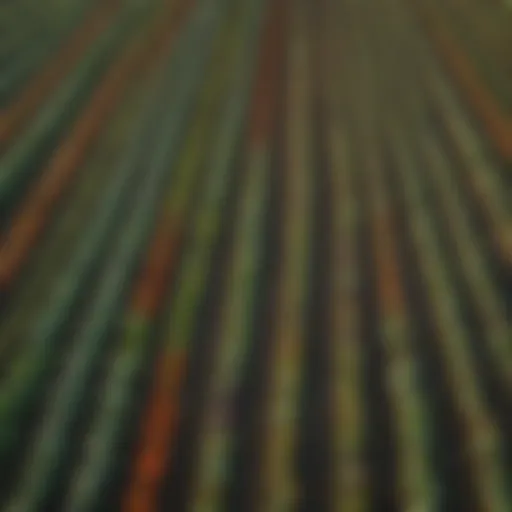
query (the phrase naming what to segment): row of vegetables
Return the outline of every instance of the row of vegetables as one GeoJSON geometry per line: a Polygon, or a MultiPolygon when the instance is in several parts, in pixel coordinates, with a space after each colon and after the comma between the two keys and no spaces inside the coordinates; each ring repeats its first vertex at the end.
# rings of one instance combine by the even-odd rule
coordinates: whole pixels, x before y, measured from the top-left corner
{"type": "MultiPolygon", "coordinates": [[[[311,489],[298,470],[298,451],[306,429],[302,404],[309,383],[307,344],[321,342],[319,333],[309,334],[315,232],[322,224],[315,202],[329,202],[326,304],[329,406],[326,467],[320,467],[331,510],[470,510],[508,511],[512,506],[512,346],[510,316],[510,181],[500,140],[505,130],[477,122],[486,116],[457,60],[456,49],[432,37],[432,24],[419,25],[418,3],[388,0],[379,5],[323,0],[318,5],[300,0],[217,0],[108,3],[53,2],[54,9],[66,9],[44,57],[34,47],[39,38],[4,39],[8,74],[16,52],[27,52],[34,80],[46,84],[11,118],[7,107],[0,156],[0,294],[0,459],[2,507],[13,512],[118,510],[149,512],[167,507],[164,497],[184,434],[188,385],[196,355],[213,345],[200,382],[204,393],[194,445],[186,448],[192,467],[187,484],[187,510],[225,510],[241,456],[240,411],[247,374],[255,373],[262,392],[249,409],[257,425],[255,457],[243,510],[301,510],[311,489]],[[224,268],[214,293],[216,319],[202,332],[205,303],[216,267],[224,268]],[[272,322],[268,331],[260,329],[258,310],[262,289],[271,302],[272,322]],[[319,166],[314,126],[320,114],[327,166],[319,166]],[[450,432],[436,402],[440,389],[457,432],[450,432]],[[375,404],[382,399],[386,432],[375,432],[375,404]],[[265,282],[265,261],[270,252],[278,255],[274,278],[265,282]],[[268,347],[262,368],[250,360],[260,343],[268,347]],[[221,239],[228,239],[224,262],[215,258],[221,239]],[[270,247],[268,223],[275,225],[278,245],[270,247]],[[68,37],[74,42],[69,53],[54,49],[68,37]],[[319,180],[328,183],[328,197],[319,199],[319,180]],[[462,472],[471,489],[452,484],[462,472]],[[277,211],[271,206],[278,182],[277,211]],[[380,451],[389,440],[391,452],[380,451]]],[[[0,23],[37,9],[36,2],[26,0],[0,11],[0,23]]]]}
{"type": "Polygon", "coordinates": [[[512,18],[512,11],[506,2],[490,2],[476,1],[469,4],[456,0],[449,2],[439,2],[437,7],[448,20],[454,34],[459,41],[470,54],[475,65],[497,97],[502,103],[503,108],[510,115],[511,99],[507,89],[507,76],[510,70],[507,48],[510,44],[510,34],[508,27],[512,18]]]}
{"type": "Polygon", "coordinates": [[[460,19],[472,18],[482,26],[489,26],[489,30],[506,38],[509,32],[506,27],[511,11],[502,6],[503,16],[496,16],[490,20],[483,16],[477,17],[471,8],[465,15],[460,14],[449,22],[450,16],[440,7],[430,3],[420,1],[415,3],[418,17],[429,32],[432,41],[442,55],[441,60],[445,62],[448,73],[455,78],[462,93],[472,104],[473,114],[486,131],[490,134],[491,141],[498,156],[508,167],[512,158],[512,126],[510,106],[510,97],[507,87],[508,75],[510,71],[506,49],[509,45],[506,40],[485,51],[486,41],[494,38],[488,35],[480,36],[479,41],[470,43],[466,42],[467,35],[476,32],[470,28],[455,30],[451,26],[457,26],[460,19]],[[497,54],[503,54],[503,58],[498,58],[497,54]],[[486,52],[482,58],[482,52],[486,52]]]}

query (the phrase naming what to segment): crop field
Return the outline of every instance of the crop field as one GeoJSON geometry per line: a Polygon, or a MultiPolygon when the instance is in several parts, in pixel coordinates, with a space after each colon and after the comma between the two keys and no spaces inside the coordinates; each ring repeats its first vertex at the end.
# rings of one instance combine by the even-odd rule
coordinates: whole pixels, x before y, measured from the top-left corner
{"type": "Polygon", "coordinates": [[[13,512],[512,512],[512,4],[497,0],[0,0],[0,511],[13,512]]]}

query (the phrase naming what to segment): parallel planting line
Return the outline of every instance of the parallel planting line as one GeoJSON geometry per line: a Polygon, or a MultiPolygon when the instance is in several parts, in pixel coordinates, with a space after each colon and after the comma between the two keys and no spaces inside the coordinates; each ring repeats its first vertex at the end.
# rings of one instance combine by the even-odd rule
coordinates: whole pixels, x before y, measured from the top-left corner
{"type": "Polygon", "coordinates": [[[505,116],[501,107],[497,104],[495,99],[481,80],[461,48],[457,45],[448,28],[442,18],[431,5],[426,6],[424,1],[416,0],[414,5],[425,24],[428,32],[443,62],[459,84],[475,112],[485,127],[492,143],[505,161],[512,162],[512,120],[505,116]]]}
{"type": "Polygon", "coordinates": [[[133,288],[129,307],[125,314],[120,330],[120,340],[113,364],[105,382],[105,387],[95,419],[85,439],[86,448],[81,465],[77,468],[73,483],[66,503],[69,510],[79,511],[94,510],[97,505],[101,490],[108,480],[108,471],[113,465],[116,453],[111,451],[123,429],[143,364],[147,359],[148,343],[151,336],[156,318],[162,307],[170,277],[175,273],[181,249],[183,236],[187,223],[186,216],[190,211],[191,201],[197,175],[205,165],[206,152],[198,152],[197,147],[206,147],[213,136],[214,120],[220,104],[224,103],[224,92],[228,83],[233,63],[232,55],[241,36],[231,27],[227,28],[214,52],[208,78],[205,83],[198,109],[198,114],[177,167],[175,180],[164,204],[144,263],[133,288]]]}
{"type": "Polygon", "coordinates": [[[0,153],[5,150],[6,146],[16,135],[48,95],[63,80],[66,75],[81,58],[87,49],[98,35],[105,29],[115,12],[110,4],[101,4],[89,14],[82,24],[72,35],[69,41],[65,41],[57,55],[42,69],[0,113],[0,153]]]}
{"type": "Polygon", "coordinates": [[[194,217],[182,267],[176,283],[176,292],[171,303],[170,322],[151,389],[143,419],[135,458],[126,487],[123,503],[123,510],[134,512],[150,512],[158,509],[160,491],[169,462],[174,452],[178,418],[180,409],[180,397],[187,368],[191,341],[195,327],[195,320],[204,292],[204,288],[210,269],[212,252],[221,230],[222,211],[234,170],[236,152],[240,141],[241,131],[245,118],[251,83],[254,54],[258,38],[261,1],[255,0],[249,3],[246,23],[247,39],[240,47],[240,57],[231,97],[221,115],[218,134],[211,158],[211,168],[201,195],[201,206],[194,217]]]}
{"type": "Polygon", "coordinates": [[[396,233],[396,222],[383,174],[384,164],[381,130],[385,130],[384,123],[387,118],[381,106],[385,101],[384,94],[389,91],[384,81],[385,54],[378,43],[382,35],[377,32],[387,25],[381,21],[378,28],[370,24],[367,30],[374,34],[373,47],[360,55],[359,64],[366,67],[360,77],[360,90],[367,90],[366,95],[361,95],[359,117],[363,155],[361,161],[366,200],[365,205],[368,214],[373,251],[372,259],[375,270],[378,331],[378,338],[382,345],[384,386],[389,403],[396,456],[396,473],[395,477],[396,495],[400,511],[417,508],[437,509],[438,498],[432,463],[429,430],[430,422],[427,392],[422,383],[421,364],[415,353],[414,326],[407,308],[403,276],[401,271],[396,233]]]}
{"type": "Polygon", "coordinates": [[[102,278],[85,313],[83,327],[78,331],[76,341],[63,372],[55,383],[55,398],[49,403],[18,487],[7,510],[37,511],[44,503],[56,483],[66,457],[66,440],[70,439],[73,422],[79,412],[81,399],[88,393],[95,363],[104,355],[112,322],[123,303],[126,289],[137,266],[150,229],[154,223],[157,206],[162,196],[162,190],[170,181],[170,175],[182,138],[183,130],[187,128],[189,114],[202,78],[205,59],[209,58],[209,43],[216,26],[216,17],[211,10],[200,9],[178,46],[176,61],[183,63],[179,79],[174,85],[174,105],[165,114],[158,141],[149,161],[144,181],[139,190],[113,252],[102,273],[102,278]]]}
{"type": "Polygon", "coordinates": [[[122,98],[136,73],[143,73],[161,58],[162,52],[176,35],[177,27],[185,14],[190,2],[184,2],[178,12],[174,11],[172,0],[167,9],[152,27],[154,31],[150,37],[140,39],[130,46],[119,61],[112,67],[97,88],[89,103],[85,112],[72,128],[69,134],[41,173],[41,177],[30,190],[27,196],[16,209],[13,218],[0,240],[0,297],[7,295],[19,276],[34,246],[50,221],[60,198],[70,185],[89,150],[101,133],[102,125],[122,98]]]}
{"type": "Polygon", "coordinates": [[[272,341],[263,416],[262,446],[256,510],[295,510],[300,498],[300,484],[295,471],[296,465],[295,453],[298,446],[298,424],[299,402],[303,375],[306,305],[310,273],[312,228],[313,176],[312,140],[309,128],[311,91],[310,86],[311,52],[311,29],[305,3],[299,0],[287,2],[291,18],[290,22],[286,85],[286,154],[283,171],[284,175],[283,219],[281,226],[280,261],[277,288],[276,312],[271,333],[272,341]]]}
{"type": "Polygon", "coordinates": [[[199,512],[205,510],[224,511],[227,488],[232,483],[234,447],[236,443],[235,406],[252,337],[254,322],[256,292],[262,261],[266,205],[268,200],[269,176],[273,136],[276,130],[277,102],[283,57],[283,25],[286,13],[284,9],[285,2],[281,1],[268,6],[267,23],[262,42],[258,68],[255,78],[255,87],[251,112],[248,120],[247,173],[241,189],[227,289],[222,302],[220,328],[214,335],[218,340],[211,377],[208,381],[209,396],[201,423],[201,433],[194,477],[190,510],[199,512]]]}
{"type": "Polygon", "coordinates": [[[424,277],[425,291],[434,322],[434,326],[439,337],[437,347],[449,373],[449,379],[451,396],[463,429],[464,441],[467,450],[464,454],[464,463],[471,473],[472,481],[479,499],[479,510],[506,511],[511,505],[503,457],[504,450],[502,437],[483,397],[475,370],[475,364],[468,349],[468,334],[459,313],[456,299],[440,255],[440,242],[436,235],[430,212],[425,208],[425,201],[416,179],[412,173],[416,162],[405,142],[407,138],[403,129],[390,119],[389,143],[396,159],[396,171],[403,188],[402,193],[408,209],[408,234],[413,242],[417,259],[421,272],[424,277]]]}
{"type": "MultiPolygon", "coordinates": [[[[135,131],[132,149],[118,164],[118,168],[100,201],[99,207],[71,260],[57,282],[54,291],[53,300],[37,319],[24,351],[10,365],[9,371],[0,388],[0,413],[4,419],[2,423],[4,450],[14,445],[11,437],[17,430],[17,417],[33,402],[33,393],[41,387],[45,379],[48,362],[47,354],[54,354],[68,320],[72,316],[97,268],[110,248],[111,239],[123,220],[122,212],[133,198],[134,192],[141,183],[142,179],[140,169],[146,162],[148,144],[162,124],[160,103],[169,97],[162,91],[155,96],[159,99],[142,112],[139,130],[135,131]]],[[[172,73],[162,84],[166,87],[174,77],[172,73]]]]}

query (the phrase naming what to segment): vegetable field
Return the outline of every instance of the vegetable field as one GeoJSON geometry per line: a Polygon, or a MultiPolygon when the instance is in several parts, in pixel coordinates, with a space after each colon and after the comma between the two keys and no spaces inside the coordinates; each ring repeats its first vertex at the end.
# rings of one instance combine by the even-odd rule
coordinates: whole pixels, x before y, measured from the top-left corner
{"type": "Polygon", "coordinates": [[[232,512],[512,512],[512,8],[500,0],[20,0],[0,2],[0,510],[8,512],[156,512],[161,511],[232,512]]]}

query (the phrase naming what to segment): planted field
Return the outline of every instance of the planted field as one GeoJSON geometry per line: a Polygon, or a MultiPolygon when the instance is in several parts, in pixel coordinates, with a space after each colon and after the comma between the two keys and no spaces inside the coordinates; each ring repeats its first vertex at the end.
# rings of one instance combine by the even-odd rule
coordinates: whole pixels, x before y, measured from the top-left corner
{"type": "Polygon", "coordinates": [[[90,1],[22,0],[0,4],[0,509],[10,512],[303,511],[443,511],[512,512],[512,103],[509,92],[512,11],[499,1],[213,0],[90,1]]]}

